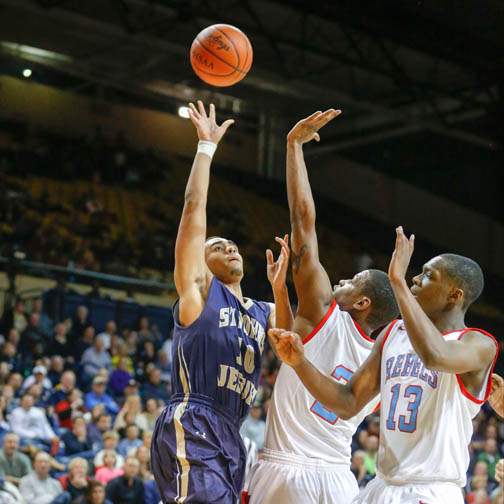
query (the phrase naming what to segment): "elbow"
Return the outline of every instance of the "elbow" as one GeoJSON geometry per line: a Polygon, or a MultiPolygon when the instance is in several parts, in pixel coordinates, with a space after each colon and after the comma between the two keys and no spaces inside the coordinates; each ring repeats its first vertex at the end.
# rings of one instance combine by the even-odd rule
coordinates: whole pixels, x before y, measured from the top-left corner
{"type": "Polygon", "coordinates": [[[441,354],[435,350],[430,349],[425,352],[420,356],[423,363],[426,368],[430,370],[439,370],[442,366],[443,362],[443,358],[441,354]]]}

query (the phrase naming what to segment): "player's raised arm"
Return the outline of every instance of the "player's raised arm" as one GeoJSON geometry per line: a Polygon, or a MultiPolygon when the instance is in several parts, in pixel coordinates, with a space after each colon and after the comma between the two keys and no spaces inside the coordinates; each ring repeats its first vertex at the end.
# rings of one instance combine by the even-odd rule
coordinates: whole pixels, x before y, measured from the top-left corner
{"type": "MultiPolygon", "coordinates": [[[[406,329],[415,350],[428,369],[459,374],[475,372],[481,372],[486,370],[496,356],[497,349],[494,340],[486,336],[479,331],[468,330],[459,341],[447,341],[431,319],[425,313],[406,283],[405,276],[414,248],[414,234],[408,239],[405,235],[402,227],[397,227],[396,232],[396,240],[395,249],[389,267],[389,276],[394,293],[399,306],[406,329]]],[[[468,293],[453,285],[446,295],[450,300],[451,304],[465,305],[468,293]]],[[[433,267],[428,267],[416,281],[421,282],[440,282],[442,271],[433,267]]],[[[464,328],[463,311],[462,309],[458,328],[464,328]]],[[[420,290],[420,286],[415,285],[411,288],[420,290]]],[[[442,262],[442,256],[438,259],[442,262]]]]}
{"type": "Polygon", "coordinates": [[[198,108],[190,102],[189,109],[190,119],[196,128],[199,140],[198,148],[187,184],[185,194],[185,201],[176,241],[175,250],[175,265],[174,278],[179,300],[179,319],[182,325],[187,326],[197,319],[203,308],[211,274],[208,269],[205,262],[206,214],[206,209],[211,161],[217,145],[228,128],[234,121],[228,119],[219,127],[216,122],[215,107],[211,103],[208,116],[202,101],[198,101],[198,108]]]}
{"type": "Polygon", "coordinates": [[[281,245],[281,250],[277,261],[274,261],[273,252],[268,248],[266,252],[267,268],[267,276],[272,288],[275,303],[272,307],[270,318],[270,327],[276,327],[288,330],[292,330],[294,319],[290,302],[286,279],[290,254],[289,243],[289,238],[286,234],[283,239],[278,237],[274,238],[281,245]]]}
{"type": "Polygon", "coordinates": [[[293,368],[311,395],[327,409],[334,412],[340,417],[345,420],[353,417],[380,392],[381,347],[385,331],[378,337],[368,358],[352,376],[349,382],[345,384],[339,383],[330,376],[319,371],[304,355],[304,348],[301,338],[297,333],[278,329],[270,329],[268,333],[278,357],[284,362],[293,368]]]}
{"type": "Polygon", "coordinates": [[[316,211],[303,154],[303,144],[313,140],[320,141],[318,130],[342,112],[338,110],[330,109],[324,112],[316,112],[307,118],[300,121],[292,128],[287,137],[286,180],[292,232],[291,237],[293,278],[298,298],[298,316],[304,317],[311,321],[318,322],[325,312],[332,299],[332,290],[329,278],[319,259],[317,238],[315,225],[316,221],[316,211]]]}

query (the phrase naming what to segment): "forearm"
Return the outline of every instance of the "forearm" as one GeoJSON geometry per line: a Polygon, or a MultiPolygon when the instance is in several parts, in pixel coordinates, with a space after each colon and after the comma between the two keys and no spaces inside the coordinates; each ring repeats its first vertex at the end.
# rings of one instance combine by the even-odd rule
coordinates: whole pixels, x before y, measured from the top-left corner
{"type": "Polygon", "coordinates": [[[280,328],[287,330],[292,330],[293,326],[294,318],[290,302],[288,289],[286,285],[283,285],[281,289],[274,289],[273,291],[275,306],[275,327],[280,328]]]}
{"type": "Polygon", "coordinates": [[[305,359],[302,364],[294,368],[298,376],[313,397],[328,409],[334,412],[343,419],[347,419],[353,417],[358,411],[356,401],[351,388],[348,384],[344,385],[336,382],[333,378],[320,372],[312,363],[305,359]]]}
{"type": "Polygon", "coordinates": [[[427,316],[411,292],[405,280],[403,279],[399,281],[392,281],[391,283],[409,338],[416,353],[427,367],[432,366],[436,366],[446,358],[446,353],[449,348],[442,335],[427,316]]]}
{"type": "Polygon", "coordinates": [[[210,174],[211,159],[209,155],[201,153],[196,153],[192,166],[189,178],[186,186],[185,195],[185,204],[184,211],[188,207],[199,205],[206,205],[210,174]]]}
{"type": "Polygon", "coordinates": [[[294,231],[296,227],[310,225],[315,223],[316,212],[303,153],[302,143],[294,142],[287,142],[287,171],[286,173],[288,200],[291,218],[291,223],[294,231]]]}

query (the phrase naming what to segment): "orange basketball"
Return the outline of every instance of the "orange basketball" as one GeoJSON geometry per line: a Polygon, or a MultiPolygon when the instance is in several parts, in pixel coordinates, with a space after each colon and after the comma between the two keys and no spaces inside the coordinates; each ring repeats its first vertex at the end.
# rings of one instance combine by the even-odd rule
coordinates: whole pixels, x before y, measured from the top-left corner
{"type": "Polygon", "coordinates": [[[236,27],[225,24],[215,24],[201,31],[193,41],[190,52],[191,65],[196,74],[205,82],[214,86],[224,87],[234,85],[245,77],[251,67],[253,56],[253,50],[250,42],[246,35],[236,27]]]}

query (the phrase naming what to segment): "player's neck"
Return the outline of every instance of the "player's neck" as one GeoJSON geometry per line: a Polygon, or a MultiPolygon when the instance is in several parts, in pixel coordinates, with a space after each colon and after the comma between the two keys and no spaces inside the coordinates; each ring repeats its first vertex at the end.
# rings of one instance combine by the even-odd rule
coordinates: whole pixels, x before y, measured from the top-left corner
{"type": "Polygon", "coordinates": [[[240,282],[235,282],[237,283],[228,283],[224,285],[238,298],[241,303],[244,303],[244,300],[241,288],[241,286],[240,282]]]}
{"type": "Polygon", "coordinates": [[[371,337],[371,334],[374,332],[375,328],[370,325],[366,320],[365,316],[362,317],[356,316],[355,311],[354,313],[350,313],[354,321],[362,330],[368,337],[371,337]]]}
{"type": "Polygon", "coordinates": [[[459,330],[465,327],[465,320],[464,313],[457,311],[456,313],[450,312],[440,314],[430,318],[433,323],[438,330],[442,333],[446,333],[454,331],[459,330]]]}

